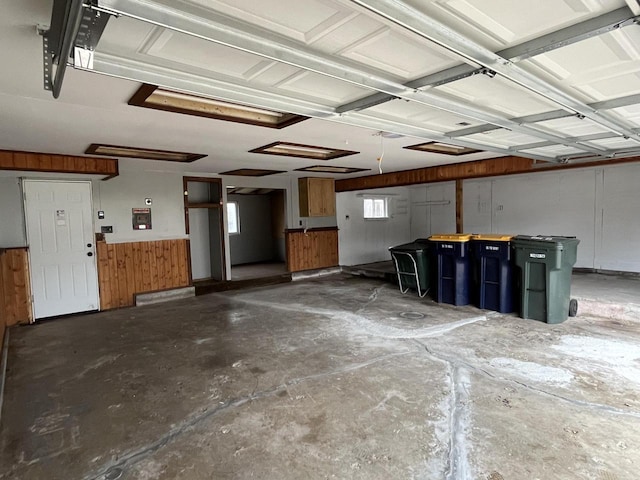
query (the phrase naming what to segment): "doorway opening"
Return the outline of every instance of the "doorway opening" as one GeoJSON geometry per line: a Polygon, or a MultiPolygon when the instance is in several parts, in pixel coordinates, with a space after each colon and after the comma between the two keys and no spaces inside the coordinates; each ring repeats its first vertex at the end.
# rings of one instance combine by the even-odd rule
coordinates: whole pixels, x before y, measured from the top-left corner
{"type": "Polygon", "coordinates": [[[287,274],[285,243],[286,213],[286,191],[281,189],[238,187],[227,187],[227,214],[229,230],[229,247],[231,262],[231,280],[235,281],[278,276],[287,274]]]}
{"type": "Polygon", "coordinates": [[[186,231],[189,236],[189,247],[191,280],[193,284],[219,282],[226,280],[223,229],[222,186],[221,179],[201,177],[183,177],[183,184],[186,231]]]}

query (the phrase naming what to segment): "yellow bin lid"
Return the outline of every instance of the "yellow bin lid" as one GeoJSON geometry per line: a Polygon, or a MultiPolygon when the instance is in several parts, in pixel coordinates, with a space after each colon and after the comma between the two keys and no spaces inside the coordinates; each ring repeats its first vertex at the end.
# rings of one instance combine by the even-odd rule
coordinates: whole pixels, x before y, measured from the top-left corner
{"type": "Polygon", "coordinates": [[[429,240],[434,241],[439,241],[460,242],[466,242],[471,239],[472,235],[468,234],[437,234],[429,237],[429,240]]]}
{"type": "Polygon", "coordinates": [[[497,234],[475,234],[472,236],[472,240],[500,241],[506,242],[510,241],[513,237],[513,235],[497,234]]]}

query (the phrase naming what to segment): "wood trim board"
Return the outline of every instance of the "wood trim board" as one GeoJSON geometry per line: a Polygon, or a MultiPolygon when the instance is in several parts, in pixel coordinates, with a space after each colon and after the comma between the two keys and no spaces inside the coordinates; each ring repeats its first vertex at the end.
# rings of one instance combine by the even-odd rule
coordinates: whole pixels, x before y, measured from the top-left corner
{"type": "Polygon", "coordinates": [[[47,172],[103,175],[105,175],[104,181],[119,175],[119,167],[117,159],[107,158],[94,158],[18,151],[0,150],[0,170],[47,172]]]}

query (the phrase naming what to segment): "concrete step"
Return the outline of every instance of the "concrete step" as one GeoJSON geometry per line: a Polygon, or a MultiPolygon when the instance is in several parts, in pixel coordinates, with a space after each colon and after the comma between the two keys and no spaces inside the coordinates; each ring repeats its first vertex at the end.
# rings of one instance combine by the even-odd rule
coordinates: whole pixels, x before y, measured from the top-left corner
{"type": "Polygon", "coordinates": [[[138,306],[148,305],[193,297],[195,296],[195,288],[192,286],[179,288],[159,291],[142,293],[135,295],[135,305],[138,306]]]}

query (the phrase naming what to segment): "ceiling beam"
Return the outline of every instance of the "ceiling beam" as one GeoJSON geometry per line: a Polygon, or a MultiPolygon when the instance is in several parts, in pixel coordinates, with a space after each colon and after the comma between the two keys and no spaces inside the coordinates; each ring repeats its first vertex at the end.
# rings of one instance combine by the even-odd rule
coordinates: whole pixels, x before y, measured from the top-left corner
{"type": "MultiPolygon", "coordinates": [[[[96,52],[92,69],[81,68],[84,70],[119,78],[151,84],[180,91],[261,108],[285,112],[333,121],[339,123],[418,138],[447,143],[500,154],[512,154],[508,149],[463,139],[452,139],[439,132],[415,124],[400,122],[393,122],[369,116],[358,112],[342,115],[337,114],[332,107],[326,106],[289,97],[268,91],[226,82],[208,77],[203,77],[183,72],[178,72],[168,68],[117,55],[96,52]]],[[[526,157],[549,162],[558,162],[554,157],[532,154],[526,157]]]]}
{"type": "Polygon", "coordinates": [[[398,82],[364,69],[359,64],[315,51],[301,44],[293,42],[269,32],[194,5],[181,4],[185,10],[181,10],[150,0],[99,0],[99,7],[114,14],[127,16],[189,35],[313,72],[363,87],[409,100],[479,121],[492,124],[538,138],[572,146],[588,152],[599,154],[603,152],[603,148],[593,145],[568,143],[563,137],[513,122],[503,117],[461,101],[447,99],[433,92],[410,89],[398,82]]]}
{"type": "Polygon", "coordinates": [[[355,3],[403,28],[408,31],[427,39],[460,56],[468,62],[481,65],[509,80],[535,93],[620,135],[628,137],[640,143],[640,137],[629,125],[624,122],[593,109],[575,97],[537,76],[521,68],[513,62],[504,58],[427,15],[423,12],[400,0],[350,0],[355,3]]]}
{"type": "MultiPolygon", "coordinates": [[[[508,48],[496,52],[497,55],[513,62],[521,61],[604,33],[638,22],[639,17],[635,16],[626,6],[613,11],[561,29],[508,48]]],[[[404,85],[409,88],[416,88],[435,87],[465,78],[482,72],[484,70],[473,65],[462,64],[410,81],[404,85]]],[[[354,110],[360,110],[382,104],[397,97],[377,93],[340,106],[336,109],[339,113],[354,110]]]]}

